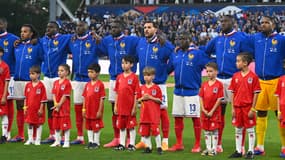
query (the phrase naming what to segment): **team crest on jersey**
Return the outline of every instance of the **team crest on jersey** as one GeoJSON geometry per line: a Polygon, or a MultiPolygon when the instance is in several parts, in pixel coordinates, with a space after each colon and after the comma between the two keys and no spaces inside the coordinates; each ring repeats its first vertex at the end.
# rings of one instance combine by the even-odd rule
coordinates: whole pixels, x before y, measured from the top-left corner
{"type": "Polygon", "coordinates": [[[41,94],[41,89],[37,89],[36,92],[36,94],[41,94]]]}
{"type": "Polygon", "coordinates": [[[1,66],[0,68],[0,73],[1,75],[4,71],[4,70],[1,66]]]}
{"type": "Polygon", "coordinates": [[[61,88],[59,89],[64,90],[65,89],[65,85],[61,85],[61,88]]]}
{"type": "Polygon", "coordinates": [[[127,45],[123,42],[121,42],[120,45],[121,48],[125,48],[125,45],[127,45]]]}
{"type": "Polygon", "coordinates": [[[59,42],[58,40],[54,40],[53,42],[54,46],[58,46],[59,42]]]}
{"type": "Polygon", "coordinates": [[[277,45],[278,44],[278,40],[274,39],[272,39],[272,45],[277,45]]]}
{"type": "Polygon", "coordinates": [[[235,81],[235,83],[238,83],[238,78],[236,78],[235,81]]]}
{"type": "Polygon", "coordinates": [[[133,126],[134,122],[132,120],[129,122],[131,126],[132,124],[133,126]]]}
{"type": "Polygon", "coordinates": [[[274,39],[272,39],[271,44],[272,42],[272,46],[270,48],[270,52],[277,52],[278,51],[276,45],[278,44],[278,40],[274,39]]]}
{"type": "Polygon", "coordinates": [[[86,48],[90,48],[91,47],[91,43],[87,42],[86,41],[85,46],[86,48]]]}
{"type": "Polygon", "coordinates": [[[158,51],[158,47],[154,46],[152,49],[153,53],[157,53],[158,51]]]}
{"type": "Polygon", "coordinates": [[[154,88],[152,91],[152,95],[154,95],[155,96],[157,92],[156,91],[154,88]]]}
{"type": "Polygon", "coordinates": [[[213,88],[213,93],[218,93],[218,88],[216,87],[213,88]]]}
{"type": "Polygon", "coordinates": [[[5,41],[4,39],[3,44],[6,48],[9,44],[10,43],[6,40],[5,41]]]}
{"type": "Polygon", "coordinates": [[[234,40],[230,40],[230,45],[231,47],[235,46],[236,42],[234,40]]]}
{"type": "Polygon", "coordinates": [[[252,84],[253,80],[253,78],[251,77],[248,78],[248,83],[251,84],[252,84]]]}
{"type": "Polygon", "coordinates": [[[132,84],[133,80],[132,79],[128,79],[128,84],[132,84]]]}
{"type": "Polygon", "coordinates": [[[99,92],[99,87],[95,87],[94,92],[99,92]]]}
{"type": "Polygon", "coordinates": [[[194,58],[194,54],[191,53],[189,54],[188,55],[189,60],[192,60],[194,58]]]}
{"type": "Polygon", "coordinates": [[[100,126],[97,122],[95,126],[97,128],[99,128],[100,126]]]}
{"type": "Polygon", "coordinates": [[[234,40],[230,40],[229,45],[230,43],[230,47],[227,48],[227,52],[230,53],[236,53],[235,47],[236,45],[236,41],[234,40]]]}
{"type": "Polygon", "coordinates": [[[31,53],[33,49],[31,48],[33,47],[29,47],[27,50],[29,54],[31,53]]]}
{"type": "Polygon", "coordinates": [[[282,82],[281,86],[284,87],[284,82],[282,82]]]}
{"type": "Polygon", "coordinates": [[[29,89],[28,87],[27,92],[30,92],[30,88],[29,89]]]}

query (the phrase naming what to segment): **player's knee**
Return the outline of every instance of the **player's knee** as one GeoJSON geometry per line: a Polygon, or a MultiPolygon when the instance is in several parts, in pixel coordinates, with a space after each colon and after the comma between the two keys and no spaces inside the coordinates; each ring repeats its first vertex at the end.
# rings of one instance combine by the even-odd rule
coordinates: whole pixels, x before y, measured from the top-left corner
{"type": "Polygon", "coordinates": [[[21,110],[24,104],[24,100],[16,100],[17,109],[19,110],[20,108],[21,110]]]}
{"type": "Polygon", "coordinates": [[[225,116],[226,110],[227,103],[222,103],[221,106],[221,110],[223,116],[224,114],[225,116]]]}
{"type": "Polygon", "coordinates": [[[236,127],[235,130],[236,134],[242,134],[243,130],[243,128],[240,128],[236,127]]]}
{"type": "Polygon", "coordinates": [[[48,118],[52,118],[52,114],[53,110],[51,109],[54,105],[53,101],[48,101],[47,104],[47,106],[48,118]]]}
{"type": "Polygon", "coordinates": [[[253,126],[252,128],[248,128],[245,130],[249,133],[255,133],[253,126]]]}
{"type": "Polygon", "coordinates": [[[205,136],[211,136],[211,132],[209,131],[204,131],[205,136]]]}
{"type": "Polygon", "coordinates": [[[111,102],[111,106],[113,115],[115,115],[114,110],[114,106],[115,106],[114,102],[111,102]]]}
{"type": "Polygon", "coordinates": [[[194,128],[197,128],[201,126],[200,118],[192,118],[193,120],[193,124],[194,128]]]}
{"type": "Polygon", "coordinates": [[[267,111],[258,111],[257,114],[258,117],[266,117],[267,115],[267,111]]]}
{"type": "Polygon", "coordinates": [[[183,119],[183,117],[175,117],[175,128],[179,129],[184,128],[183,119]]]}

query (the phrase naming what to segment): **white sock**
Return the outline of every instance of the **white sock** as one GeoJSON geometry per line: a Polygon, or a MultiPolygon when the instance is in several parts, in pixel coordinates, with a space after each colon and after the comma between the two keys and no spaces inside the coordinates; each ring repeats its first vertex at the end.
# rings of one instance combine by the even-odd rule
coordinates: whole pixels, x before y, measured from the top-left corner
{"type": "Polygon", "coordinates": [[[94,134],[94,143],[98,144],[99,146],[100,144],[100,131],[96,132],[94,134]]]}
{"type": "Polygon", "coordinates": [[[133,145],[134,147],[135,144],[136,132],[134,128],[129,130],[130,138],[130,145],[133,145]]]}
{"type": "Polygon", "coordinates": [[[55,143],[61,144],[60,143],[60,138],[61,140],[60,134],[60,130],[55,130],[55,143]]]}
{"type": "Polygon", "coordinates": [[[236,144],[236,151],[239,153],[241,153],[242,139],[242,134],[243,128],[235,128],[235,134],[236,138],[235,136],[236,144]]]}
{"type": "Polygon", "coordinates": [[[157,148],[161,148],[161,137],[159,133],[155,138],[156,146],[157,148]]]}
{"type": "Polygon", "coordinates": [[[145,137],[142,136],[141,138],[141,142],[145,143],[146,145],[145,141],[145,137]]]}
{"type": "Polygon", "coordinates": [[[39,125],[36,132],[37,132],[36,135],[37,133],[36,137],[36,141],[40,142],[41,141],[42,129],[42,125],[39,125]]]}
{"type": "Polygon", "coordinates": [[[69,144],[70,136],[70,129],[66,130],[64,132],[64,137],[65,141],[64,139],[64,144],[69,144]]]}
{"type": "Polygon", "coordinates": [[[120,129],[120,144],[124,146],[125,146],[126,140],[126,129],[120,129]]]}
{"type": "Polygon", "coordinates": [[[84,137],[82,136],[77,136],[77,139],[83,141],[84,139],[84,137]]]}
{"type": "Polygon", "coordinates": [[[91,130],[87,130],[88,139],[89,143],[94,143],[94,136],[93,138],[94,132],[91,130]]]}
{"type": "Polygon", "coordinates": [[[249,128],[247,129],[249,141],[248,151],[254,152],[252,151],[254,151],[255,137],[255,131],[253,127],[251,128],[249,128]]]}
{"type": "Polygon", "coordinates": [[[144,142],[144,137],[142,135],[140,142],[144,142]]]}
{"type": "Polygon", "coordinates": [[[211,132],[209,131],[204,131],[205,139],[206,146],[207,150],[211,150],[211,132]]]}
{"type": "Polygon", "coordinates": [[[145,137],[145,142],[148,148],[149,147],[151,150],[152,148],[151,137],[149,136],[147,137],[145,137]]]}
{"type": "Polygon", "coordinates": [[[33,126],[30,126],[29,124],[28,129],[28,141],[32,142],[33,140],[33,126]]]}
{"type": "Polygon", "coordinates": [[[164,138],[163,137],[162,142],[167,144],[168,146],[168,138],[164,138]]]}
{"type": "Polygon", "coordinates": [[[2,136],[5,136],[7,139],[8,135],[8,116],[7,115],[3,115],[2,118],[2,136]]]}
{"type": "Polygon", "coordinates": [[[216,150],[218,142],[218,130],[214,130],[212,134],[212,151],[216,152],[216,150]]]}
{"type": "Polygon", "coordinates": [[[11,139],[11,132],[7,132],[7,140],[11,139]]]}

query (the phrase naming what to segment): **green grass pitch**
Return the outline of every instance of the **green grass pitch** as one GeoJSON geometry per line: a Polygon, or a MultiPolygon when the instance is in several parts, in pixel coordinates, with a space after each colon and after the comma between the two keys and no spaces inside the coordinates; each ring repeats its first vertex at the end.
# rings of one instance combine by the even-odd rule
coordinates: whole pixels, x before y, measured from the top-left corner
{"type": "MultiPolygon", "coordinates": [[[[108,149],[101,147],[96,150],[86,150],[84,145],[80,145],[72,146],[68,149],[59,148],[51,148],[47,145],[36,146],[32,145],[28,146],[24,146],[23,143],[8,143],[0,145],[0,160],[43,160],[41,159],[49,160],[89,160],[106,159],[110,160],[112,159],[121,160],[125,159],[132,160],[136,160],[151,159],[156,160],[177,159],[175,160],[190,159],[196,160],[203,159],[215,159],[219,160],[226,159],[235,150],[234,129],[231,124],[230,105],[227,109],[226,125],[224,130],[223,143],[224,152],[213,157],[201,156],[200,153],[191,153],[190,151],[193,146],[194,140],[192,121],[193,120],[184,118],[185,125],[183,137],[184,139],[185,150],[183,151],[173,153],[171,152],[165,152],[161,155],[158,155],[155,150],[150,154],[145,155],[141,153],[143,151],[139,150],[134,152],[122,151],[115,151],[109,148],[108,149]]],[[[280,148],[281,146],[279,132],[277,126],[277,121],[273,112],[269,112],[269,119],[265,143],[266,155],[264,156],[256,156],[255,159],[264,159],[268,160],[279,159],[280,148]]],[[[113,134],[111,122],[111,108],[107,99],[105,100],[104,117],[105,128],[101,132],[101,146],[109,141],[113,138],[113,134]]],[[[169,146],[171,146],[175,143],[174,120],[171,114],[173,92],[173,88],[168,88],[168,100],[169,106],[168,110],[170,119],[170,127],[169,146]]],[[[71,140],[73,140],[76,136],[76,132],[74,114],[74,109],[72,106],[72,119],[71,140]]],[[[48,136],[48,128],[46,123],[43,128],[42,140],[48,136]]],[[[12,132],[12,136],[16,135],[16,118],[14,121],[12,132]]],[[[202,133],[201,146],[203,150],[205,146],[204,138],[202,133]]],[[[99,77],[104,81],[108,81],[108,76],[103,75],[99,77]]],[[[140,139],[139,135],[137,135],[136,141],[137,143],[140,139]]],[[[173,78],[169,78],[168,82],[173,82],[173,78]]],[[[85,142],[87,142],[87,135],[85,131],[85,142]]],[[[154,138],[152,140],[154,149],[155,147],[154,138]]],[[[25,134],[26,132],[26,126],[25,128],[25,134]]],[[[246,146],[248,144],[246,140],[246,146]]]]}

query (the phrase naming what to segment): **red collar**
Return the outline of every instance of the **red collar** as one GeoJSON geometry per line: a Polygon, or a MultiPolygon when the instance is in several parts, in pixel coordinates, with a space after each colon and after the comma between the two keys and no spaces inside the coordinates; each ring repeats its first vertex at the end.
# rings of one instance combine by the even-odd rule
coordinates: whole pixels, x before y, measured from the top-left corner
{"type": "Polygon", "coordinates": [[[226,34],[225,32],[223,35],[229,37],[227,36],[232,36],[233,34],[237,32],[234,28],[232,31],[226,34]]]}
{"type": "Polygon", "coordinates": [[[4,33],[0,34],[0,38],[1,38],[7,35],[8,33],[6,30],[4,33]]]}
{"type": "Polygon", "coordinates": [[[268,37],[272,37],[276,35],[277,34],[279,34],[275,31],[268,36],[268,37]]]}
{"type": "Polygon", "coordinates": [[[194,46],[190,46],[188,49],[188,51],[196,50],[197,48],[194,46]]]}
{"type": "Polygon", "coordinates": [[[119,35],[121,36],[115,37],[114,36],[114,40],[117,41],[121,40],[124,36],[124,34],[119,35]]]}
{"type": "Polygon", "coordinates": [[[77,39],[82,40],[88,39],[86,38],[90,35],[88,33],[83,36],[78,36],[77,34],[77,39]]]}
{"type": "Polygon", "coordinates": [[[52,37],[46,36],[50,39],[55,39],[61,34],[57,33],[56,34],[51,36],[52,37]]]}
{"type": "Polygon", "coordinates": [[[153,37],[149,40],[147,41],[150,43],[154,43],[158,41],[158,39],[157,35],[153,35],[153,37]]]}
{"type": "Polygon", "coordinates": [[[24,44],[28,44],[32,41],[30,40],[26,41],[23,41],[20,43],[24,44]]]}

